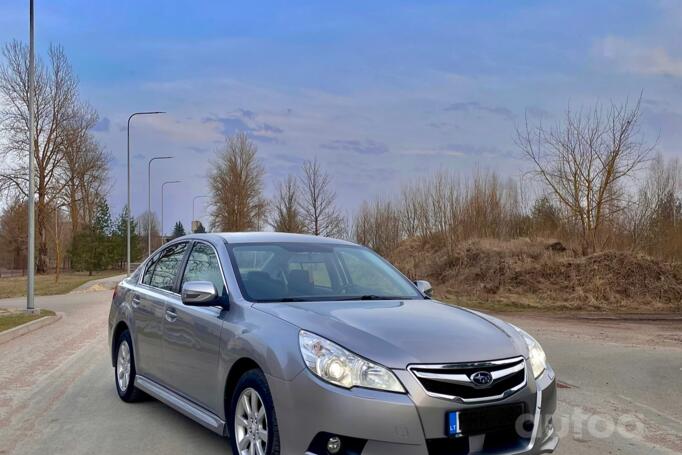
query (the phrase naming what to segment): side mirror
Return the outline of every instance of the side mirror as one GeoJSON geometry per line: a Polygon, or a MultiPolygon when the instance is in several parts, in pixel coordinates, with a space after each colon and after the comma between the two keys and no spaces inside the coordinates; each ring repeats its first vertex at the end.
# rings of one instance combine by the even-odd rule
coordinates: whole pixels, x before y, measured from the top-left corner
{"type": "Polygon", "coordinates": [[[191,281],[186,283],[182,286],[181,297],[183,304],[190,306],[212,306],[216,304],[218,297],[216,289],[212,282],[208,281],[191,281]]]}
{"type": "Polygon", "coordinates": [[[414,282],[414,283],[420,292],[426,296],[430,298],[433,296],[433,289],[429,281],[423,280],[418,280],[414,282]]]}

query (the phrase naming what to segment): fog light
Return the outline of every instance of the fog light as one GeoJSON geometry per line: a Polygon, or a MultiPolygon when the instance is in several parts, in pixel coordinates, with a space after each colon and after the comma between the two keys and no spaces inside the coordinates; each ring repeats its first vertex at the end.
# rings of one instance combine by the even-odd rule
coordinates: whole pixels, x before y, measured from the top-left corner
{"type": "Polygon", "coordinates": [[[331,454],[336,454],[340,452],[342,443],[341,442],[340,438],[336,436],[330,437],[327,443],[327,451],[331,454]]]}

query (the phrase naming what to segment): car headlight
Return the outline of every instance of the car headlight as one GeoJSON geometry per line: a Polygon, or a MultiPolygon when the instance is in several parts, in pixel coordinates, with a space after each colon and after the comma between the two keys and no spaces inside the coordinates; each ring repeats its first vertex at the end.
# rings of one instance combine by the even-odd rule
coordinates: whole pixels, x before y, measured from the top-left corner
{"type": "Polygon", "coordinates": [[[395,392],[405,393],[405,389],[392,372],[386,368],[361,357],[322,337],[306,331],[299,331],[299,342],[300,350],[306,365],[315,375],[332,384],[349,389],[355,387],[360,387],[395,392]]]}
{"type": "Polygon", "coordinates": [[[517,330],[524,339],[528,347],[529,353],[529,360],[535,378],[538,378],[545,370],[547,365],[545,352],[539,343],[530,335],[525,331],[511,324],[509,324],[517,330]]]}

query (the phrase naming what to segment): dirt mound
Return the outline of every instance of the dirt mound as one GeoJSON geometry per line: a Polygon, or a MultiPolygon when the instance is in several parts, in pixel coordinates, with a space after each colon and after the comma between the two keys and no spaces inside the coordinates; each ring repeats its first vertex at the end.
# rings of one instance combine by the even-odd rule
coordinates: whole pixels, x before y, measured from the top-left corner
{"type": "Polygon", "coordinates": [[[519,239],[510,241],[478,240],[465,242],[448,251],[434,243],[411,239],[403,242],[390,258],[407,276],[430,280],[440,298],[464,304],[468,302],[497,305],[510,308],[526,307],[541,310],[567,309],[596,311],[643,312],[663,311],[668,312],[682,311],[682,266],[657,260],[647,256],[628,252],[610,251],[582,257],[552,241],[519,239]]]}

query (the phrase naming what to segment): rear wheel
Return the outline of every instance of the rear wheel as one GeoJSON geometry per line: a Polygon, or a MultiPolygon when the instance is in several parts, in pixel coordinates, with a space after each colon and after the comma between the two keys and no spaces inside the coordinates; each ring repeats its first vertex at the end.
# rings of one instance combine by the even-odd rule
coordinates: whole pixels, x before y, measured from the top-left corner
{"type": "Polygon", "coordinates": [[[123,401],[130,402],[139,401],[144,398],[144,393],[135,387],[134,383],[136,374],[132,342],[129,331],[125,330],[119,336],[116,342],[116,353],[115,380],[117,391],[119,396],[123,401]]]}
{"type": "Polygon", "coordinates": [[[230,410],[232,436],[230,440],[233,454],[238,455],[280,455],[279,435],[274,405],[265,376],[260,370],[250,370],[245,373],[238,382],[233,393],[230,410]]]}

